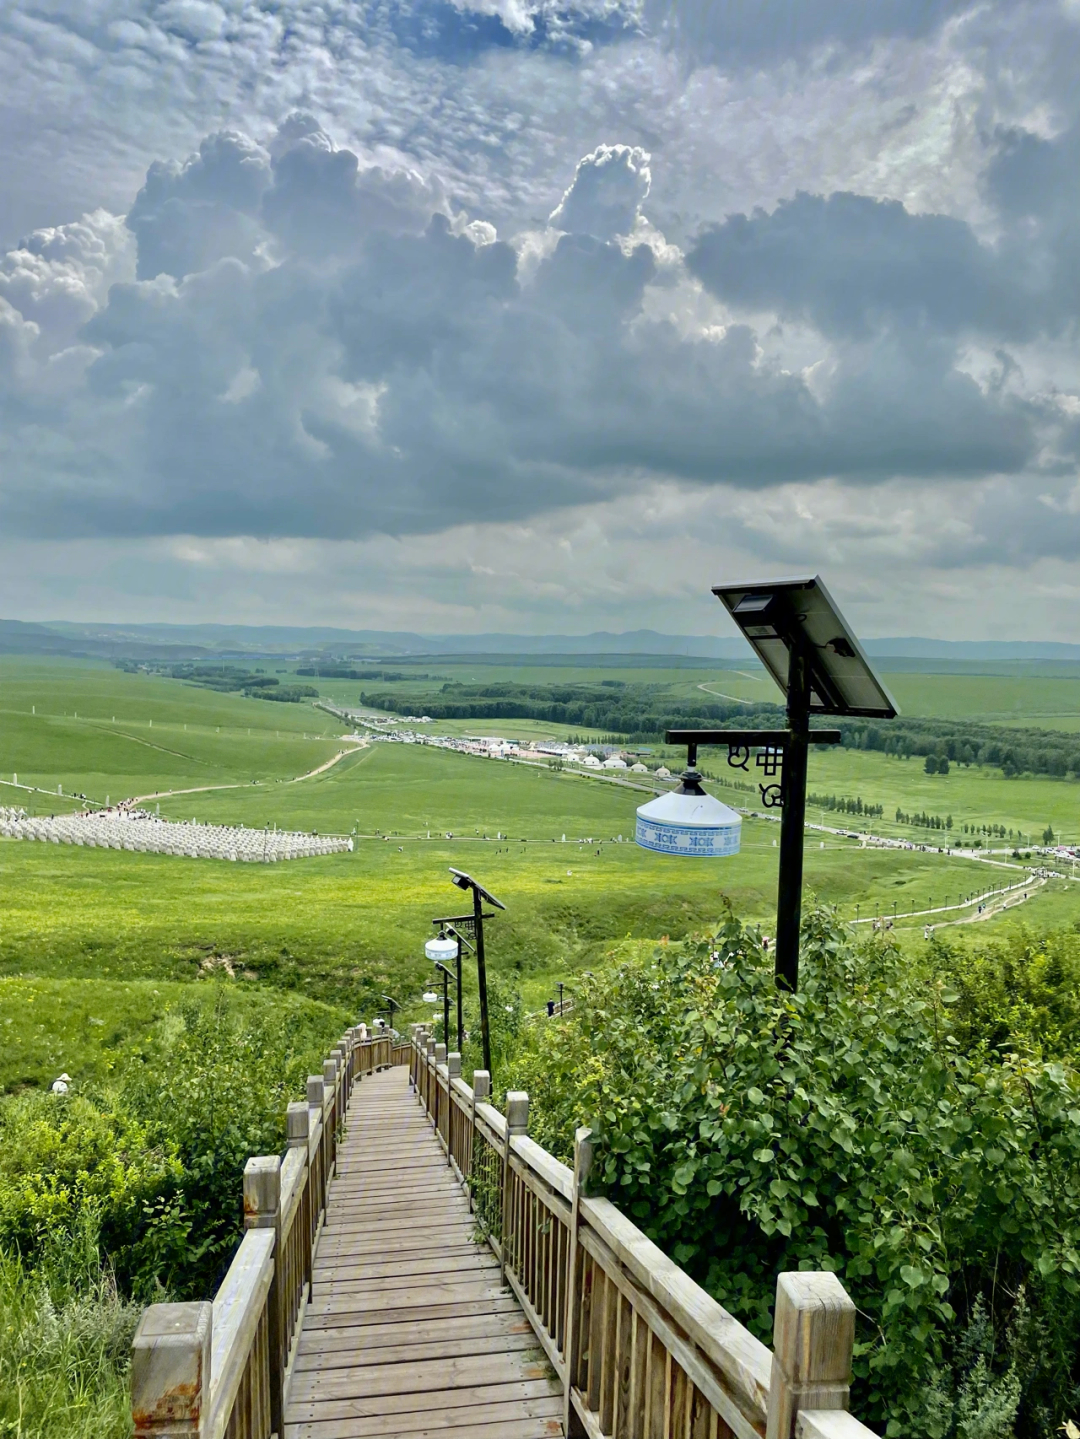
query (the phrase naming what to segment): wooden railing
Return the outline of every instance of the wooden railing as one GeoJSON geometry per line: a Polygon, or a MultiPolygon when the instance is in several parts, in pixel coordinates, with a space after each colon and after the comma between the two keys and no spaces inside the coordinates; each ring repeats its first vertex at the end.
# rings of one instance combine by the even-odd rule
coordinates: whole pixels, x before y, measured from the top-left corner
{"type": "Polygon", "coordinates": [[[596,1439],[872,1439],[874,1435],[848,1412],[855,1308],[835,1274],[820,1272],[789,1272],[778,1276],[771,1350],[717,1303],[606,1199],[587,1195],[592,1148],[588,1129],[577,1131],[573,1171],[528,1138],[528,1095],[511,1091],[503,1115],[489,1104],[490,1075],[478,1070],[471,1088],[460,1077],[460,1057],[435,1044],[422,1026],[414,1027],[409,1078],[473,1207],[478,1225],[565,1389],[565,1433],[596,1439]]]}
{"type": "Polygon", "coordinates": [[[285,1390],[310,1289],[313,1252],[325,1212],[328,1185],[334,1173],[338,1132],[345,1122],[353,1083],[362,1076],[392,1065],[395,1047],[391,1038],[361,1039],[360,1027],[347,1031],[324,1064],[323,1073],[307,1079],[307,1100],[289,1104],[287,1112],[287,1147],[282,1155],[252,1157],[246,1165],[243,1180],[244,1238],[213,1302],[157,1304],[144,1311],[133,1342],[131,1374],[134,1439],[179,1439],[267,1439],[281,1435],[285,1390]]]}

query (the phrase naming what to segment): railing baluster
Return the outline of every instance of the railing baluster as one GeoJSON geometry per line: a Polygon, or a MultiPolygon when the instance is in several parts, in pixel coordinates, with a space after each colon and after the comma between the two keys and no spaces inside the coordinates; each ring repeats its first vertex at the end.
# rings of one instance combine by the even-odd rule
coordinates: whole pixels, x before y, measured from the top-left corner
{"type": "Polygon", "coordinates": [[[281,1159],[277,1156],[255,1156],[248,1160],[244,1172],[243,1183],[245,1228],[268,1228],[274,1231],[275,1239],[273,1259],[274,1269],[268,1300],[269,1388],[271,1430],[278,1435],[283,1434],[283,1405],[287,1339],[284,1333],[284,1259],[281,1241],[281,1159]]]}
{"type": "Polygon", "coordinates": [[[131,1384],[134,1439],[200,1439],[209,1410],[210,1368],[213,1311],[209,1302],[175,1304],[154,1304],[144,1311],[133,1340],[131,1363],[131,1384]]]}

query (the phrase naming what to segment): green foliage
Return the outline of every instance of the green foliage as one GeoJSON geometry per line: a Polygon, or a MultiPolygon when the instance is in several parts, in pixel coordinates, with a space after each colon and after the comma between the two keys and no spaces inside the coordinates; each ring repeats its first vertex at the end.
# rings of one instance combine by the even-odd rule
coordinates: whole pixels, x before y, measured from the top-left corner
{"type": "Polygon", "coordinates": [[[31,1267],[91,1220],[123,1290],[145,1297],[160,1285],[177,1298],[211,1296],[230,1258],[242,1228],[242,1172],[251,1154],[277,1152],[283,1147],[287,1101],[303,1094],[307,1073],[320,1072],[324,1053],[348,1020],[342,1012],[309,1001],[281,999],[276,1005],[237,1004],[223,986],[207,996],[195,995],[167,1015],[151,1054],[131,1054],[110,1087],[80,1095],[30,1091],[0,1101],[0,1249],[20,1253],[31,1267]]]}
{"type": "Polygon", "coordinates": [[[864,1317],[857,1350],[858,1413],[891,1436],[993,1435],[975,1416],[990,1391],[1001,1414],[1012,1391],[994,1367],[960,1369],[953,1411],[935,1420],[924,1405],[925,1389],[951,1367],[976,1296],[984,1294],[994,1329],[1003,1333],[1022,1284],[1038,1314],[1059,1316],[1040,1360],[1017,1379],[1029,1417],[1035,1385],[1065,1413],[1080,1317],[1080,1084],[1071,1070],[975,1048],[965,1055],[952,1032],[949,991],[911,972],[894,949],[878,940],[858,945],[827,913],[817,912],[807,920],[799,995],[779,993],[756,937],[730,918],[713,938],[658,948],[650,962],[626,962],[578,988],[573,1015],[543,1029],[510,1078],[531,1092],[536,1136],[567,1155],[574,1124],[591,1120],[598,1134],[597,1182],[644,1230],[756,1332],[768,1337],[776,1273],[798,1267],[838,1271],[864,1317]]]}
{"type": "Polygon", "coordinates": [[[1040,1058],[1080,1061],[1080,931],[1074,928],[1037,935],[1020,926],[993,941],[962,945],[934,935],[929,964],[946,978],[958,997],[951,1014],[954,1031],[963,1050],[984,1043],[1000,1051],[1016,1050],[1040,1058]]]}
{"type": "Polygon", "coordinates": [[[0,1106],[0,1252],[21,1253],[31,1266],[91,1219],[120,1267],[128,1274],[138,1273],[154,1261],[157,1245],[148,1239],[149,1218],[163,1197],[177,1192],[184,1175],[175,1148],[158,1125],[127,1112],[113,1102],[97,1102],[81,1095],[31,1091],[7,1098],[0,1106]]]}
{"type": "MultiPolygon", "coordinates": [[[[524,1017],[524,1008],[521,994],[510,976],[489,972],[487,980],[490,1045],[495,1093],[500,1092],[510,1058],[516,1049],[524,1017]]],[[[462,1059],[463,1072],[469,1076],[474,1069],[483,1067],[480,1014],[478,998],[471,997],[464,1007],[465,1028],[467,1037],[462,1059]]]]}
{"type": "Polygon", "coordinates": [[[131,1433],[130,1400],[127,1373],[131,1339],[142,1307],[121,1298],[107,1268],[102,1267],[92,1219],[88,1212],[62,1246],[54,1243],[33,1272],[17,1256],[0,1249],[0,1436],[4,1439],[124,1439],[131,1433]]]}

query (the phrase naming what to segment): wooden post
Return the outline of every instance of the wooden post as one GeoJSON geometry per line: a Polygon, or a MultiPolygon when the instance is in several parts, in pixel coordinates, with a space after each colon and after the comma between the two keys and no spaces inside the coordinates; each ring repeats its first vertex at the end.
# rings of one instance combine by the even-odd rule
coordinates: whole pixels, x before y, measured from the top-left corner
{"type": "Polygon", "coordinates": [[[131,1387],[134,1439],[200,1439],[209,1410],[213,1307],[209,1302],[153,1304],[143,1312],[132,1342],[131,1387]]]}
{"type": "Polygon", "coordinates": [[[474,1071],[472,1085],[472,1097],[470,1107],[470,1124],[472,1129],[470,1173],[467,1177],[468,1193],[470,1208],[475,1211],[473,1177],[471,1172],[475,1162],[477,1139],[476,1112],[478,1103],[489,1101],[491,1092],[491,1079],[488,1071],[480,1069],[474,1071]]]}
{"type": "Polygon", "coordinates": [[[844,1410],[848,1409],[854,1338],[855,1306],[835,1274],[824,1272],[791,1272],[778,1275],[774,1316],[773,1347],[766,1439],[794,1439],[796,1416],[800,1410],[844,1410]]]}
{"type": "Polygon", "coordinates": [[[583,1127],[575,1131],[573,1195],[568,1249],[564,1352],[566,1360],[566,1380],[564,1394],[564,1432],[566,1436],[582,1435],[584,1431],[571,1400],[571,1391],[579,1377],[584,1326],[581,1322],[580,1260],[578,1236],[580,1217],[580,1200],[585,1194],[594,1159],[591,1128],[583,1127]]]}
{"type": "Polygon", "coordinates": [[[323,1076],[324,1084],[334,1092],[334,1112],[335,1125],[340,1116],[340,1095],[339,1080],[340,1076],[339,1057],[335,1054],[325,1060],[323,1066],[323,1076]]]}
{"type": "Polygon", "coordinates": [[[528,1127],[529,1098],[527,1093],[522,1091],[509,1091],[506,1096],[505,1108],[506,1132],[502,1168],[502,1229],[500,1239],[500,1272],[504,1280],[510,1243],[511,1211],[511,1177],[510,1162],[512,1138],[516,1135],[526,1135],[528,1127]]]}
{"type": "Polygon", "coordinates": [[[267,1299],[271,1433],[283,1435],[283,1410],[286,1357],[283,1346],[281,1266],[280,1157],[276,1156],[254,1156],[246,1162],[243,1179],[244,1215],[245,1228],[273,1228],[275,1235],[273,1277],[267,1299]]]}
{"type": "Polygon", "coordinates": [[[310,1131],[310,1122],[309,1107],[307,1103],[302,1101],[288,1103],[286,1116],[287,1124],[287,1144],[289,1149],[302,1147],[307,1149],[310,1131]]]}

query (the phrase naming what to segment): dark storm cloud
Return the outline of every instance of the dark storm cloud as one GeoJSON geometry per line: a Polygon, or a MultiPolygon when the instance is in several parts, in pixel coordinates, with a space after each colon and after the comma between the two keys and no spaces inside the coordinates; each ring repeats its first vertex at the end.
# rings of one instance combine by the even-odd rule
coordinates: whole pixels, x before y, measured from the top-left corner
{"type": "Polygon", "coordinates": [[[546,232],[514,248],[485,223],[450,213],[439,187],[335,148],[309,116],[294,116],[266,149],[234,134],[210,137],[186,164],[153,166],[127,220],[138,242],[138,281],[114,285],[64,363],[83,365],[66,389],[45,387],[44,338],[11,306],[0,332],[9,461],[0,504],[9,528],[36,535],[242,534],[338,538],[437,531],[465,517],[511,521],[563,506],[621,497],[658,480],[764,488],[833,476],[861,486],[901,476],[946,479],[1019,472],[1054,449],[1065,465],[1073,442],[1063,416],[1004,383],[980,384],[959,365],[958,334],[975,328],[999,345],[1031,333],[1047,309],[1020,305],[1029,281],[957,221],[851,195],[797,196],[771,213],[734,218],[701,236],[685,264],[639,217],[649,186],[649,157],[637,148],[604,145],[582,161],[546,232]],[[695,320],[692,274],[733,308],[796,317],[807,327],[800,362],[790,363],[747,323],[695,320]]]}
{"type": "Polygon", "coordinates": [[[889,324],[917,326],[948,334],[974,329],[1004,338],[1028,338],[1045,321],[1037,279],[1026,277],[1022,257],[981,244],[967,223],[944,215],[911,215],[901,203],[842,193],[827,197],[799,194],[768,212],[735,215],[701,233],[687,255],[688,267],[714,295],[739,308],[779,311],[785,317],[805,320],[827,334],[862,338],[889,324]]]}

